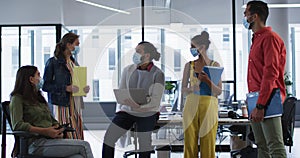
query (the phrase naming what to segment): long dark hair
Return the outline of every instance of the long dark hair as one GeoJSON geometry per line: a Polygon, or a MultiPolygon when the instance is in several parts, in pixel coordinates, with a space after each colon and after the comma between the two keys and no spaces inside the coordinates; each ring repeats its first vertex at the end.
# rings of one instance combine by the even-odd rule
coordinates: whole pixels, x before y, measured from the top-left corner
{"type": "Polygon", "coordinates": [[[35,85],[32,85],[31,81],[30,83],[30,77],[34,77],[36,72],[38,71],[37,67],[29,65],[27,66],[23,66],[19,68],[17,72],[15,84],[14,89],[11,93],[10,95],[11,97],[15,95],[21,95],[24,100],[28,101],[33,104],[38,103],[36,102],[47,103],[45,99],[42,95],[40,90],[37,91],[35,85]]]}
{"type": "Polygon", "coordinates": [[[59,43],[56,44],[56,47],[54,52],[54,56],[58,58],[65,58],[64,51],[65,51],[67,47],[66,47],[69,42],[71,44],[75,42],[75,40],[79,38],[79,37],[80,36],[73,33],[68,33],[64,35],[62,39],[61,39],[59,43]]]}

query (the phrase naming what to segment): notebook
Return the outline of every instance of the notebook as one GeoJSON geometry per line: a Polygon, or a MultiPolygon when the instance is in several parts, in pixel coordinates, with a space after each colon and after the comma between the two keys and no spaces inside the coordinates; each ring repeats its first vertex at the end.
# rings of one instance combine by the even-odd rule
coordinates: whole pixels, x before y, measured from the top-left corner
{"type": "Polygon", "coordinates": [[[73,68],[72,85],[78,86],[79,90],[78,92],[71,94],[74,96],[85,96],[86,94],[83,89],[87,86],[87,67],[76,66],[73,68]]]}
{"type": "Polygon", "coordinates": [[[143,105],[143,104],[147,104],[147,100],[148,94],[147,94],[145,89],[139,88],[132,88],[128,89],[115,89],[113,90],[118,104],[126,105],[124,101],[124,100],[128,99],[132,99],[134,101],[138,104],[143,105]]]}
{"type": "MultiPolygon", "coordinates": [[[[215,85],[217,85],[219,82],[221,78],[221,76],[223,72],[224,68],[222,67],[209,66],[205,66],[204,65],[203,70],[207,75],[208,73],[208,76],[215,85]]],[[[202,95],[206,95],[211,96],[212,94],[211,89],[205,82],[201,82],[200,85],[200,90],[199,94],[202,95]]]]}
{"type": "MultiPolygon", "coordinates": [[[[265,117],[263,118],[270,118],[275,117],[282,116],[283,111],[282,98],[281,100],[280,90],[278,89],[276,89],[271,100],[269,105],[266,107],[265,112],[265,117]]],[[[251,92],[253,93],[249,93],[246,95],[247,99],[247,105],[249,117],[252,111],[256,106],[257,101],[258,99],[259,93],[257,92],[251,92]]]]}

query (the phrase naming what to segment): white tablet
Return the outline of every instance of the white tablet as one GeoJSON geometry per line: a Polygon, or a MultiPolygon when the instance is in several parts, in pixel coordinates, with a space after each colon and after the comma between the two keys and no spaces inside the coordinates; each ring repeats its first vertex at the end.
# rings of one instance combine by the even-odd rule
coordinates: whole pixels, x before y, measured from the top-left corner
{"type": "Polygon", "coordinates": [[[134,101],[138,104],[142,105],[147,103],[147,100],[148,94],[147,94],[145,89],[139,88],[132,88],[128,89],[115,89],[113,90],[117,101],[117,103],[125,105],[124,100],[128,99],[132,99],[134,101]]]}

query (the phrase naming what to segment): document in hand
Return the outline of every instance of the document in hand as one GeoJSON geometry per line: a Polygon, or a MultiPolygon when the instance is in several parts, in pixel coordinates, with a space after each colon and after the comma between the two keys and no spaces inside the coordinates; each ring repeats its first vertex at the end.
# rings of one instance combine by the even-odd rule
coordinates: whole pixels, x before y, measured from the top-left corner
{"type": "Polygon", "coordinates": [[[85,96],[86,94],[83,90],[84,87],[87,86],[87,67],[84,67],[76,66],[73,68],[72,85],[73,85],[77,86],[79,89],[79,91],[75,93],[73,93],[73,96],[85,96]]]}
{"type": "MultiPolygon", "coordinates": [[[[280,116],[282,115],[283,111],[282,98],[281,100],[280,90],[278,89],[276,89],[271,100],[269,106],[268,104],[265,110],[265,117],[263,118],[270,118],[280,116]]],[[[245,96],[247,96],[247,103],[249,118],[251,113],[256,106],[257,101],[258,99],[259,93],[257,92],[251,92],[253,93],[249,93],[245,96]]]]}
{"type": "MultiPolygon", "coordinates": [[[[222,73],[224,69],[223,67],[206,66],[205,67],[204,65],[203,70],[207,75],[208,73],[208,76],[215,85],[217,85],[219,82],[221,78],[222,73]]],[[[200,85],[200,95],[206,95],[210,96],[212,95],[211,90],[211,89],[205,82],[201,82],[200,85]]]]}

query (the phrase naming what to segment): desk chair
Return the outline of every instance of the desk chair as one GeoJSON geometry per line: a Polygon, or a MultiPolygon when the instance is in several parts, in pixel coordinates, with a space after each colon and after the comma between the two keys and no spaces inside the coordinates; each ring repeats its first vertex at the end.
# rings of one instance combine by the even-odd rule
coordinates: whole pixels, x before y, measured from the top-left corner
{"type": "Polygon", "coordinates": [[[282,124],[282,128],[284,144],[285,146],[289,146],[289,151],[291,154],[291,148],[293,145],[293,137],[295,122],[295,115],[297,98],[293,97],[287,97],[283,104],[283,114],[281,118],[282,124]]]}
{"type": "MultiPolygon", "coordinates": [[[[135,155],[135,158],[137,158],[137,156],[140,152],[137,148],[138,144],[137,135],[137,125],[135,122],[133,126],[130,130],[132,132],[133,132],[134,139],[134,143],[135,149],[133,150],[127,151],[123,154],[123,158],[127,158],[128,156],[135,155]]],[[[153,132],[158,130],[161,127],[159,126],[155,126],[153,130],[153,132]]],[[[159,116],[160,115],[158,111],[156,121],[158,121],[159,117],[159,116]]],[[[154,149],[150,151],[152,152],[150,153],[155,153],[154,149]]]]}
{"type": "MultiPolygon", "coordinates": [[[[137,131],[136,122],[130,130],[133,134],[134,138],[134,143],[135,149],[133,150],[127,151],[123,154],[123,158],[126,158],[132,155],[136,156],[134,157],[137,158],[137,156],[140,152],[137,148],[138,144],[137,135],[137,131]]],[[[155,153],[154,149],[153,151],[152,149],[151,153],[155,153]]]]}
{"type": "MultiPolygon", "coordinates": [[[[12,131],[12,132],[8,134],[14,134],[15,141],[13,150],[11,154],[11,157],[16,158],[14,157],[21,158],[57,158],[55,157],[51,157],[39,156],[33,155],[28,153],[28,138],[32,137],[33,136],[37,136],[38,134],[25,131],[12,131]]],[[[2,113],[2,150],[1,148],[2,152],[1,158],[6,158],[6,121],[7,121],[11,129],[13,129],[12,126],[10,115],[9,106],[10,102],[8,101],[6,101],[1,103],[2,113]]]]}

